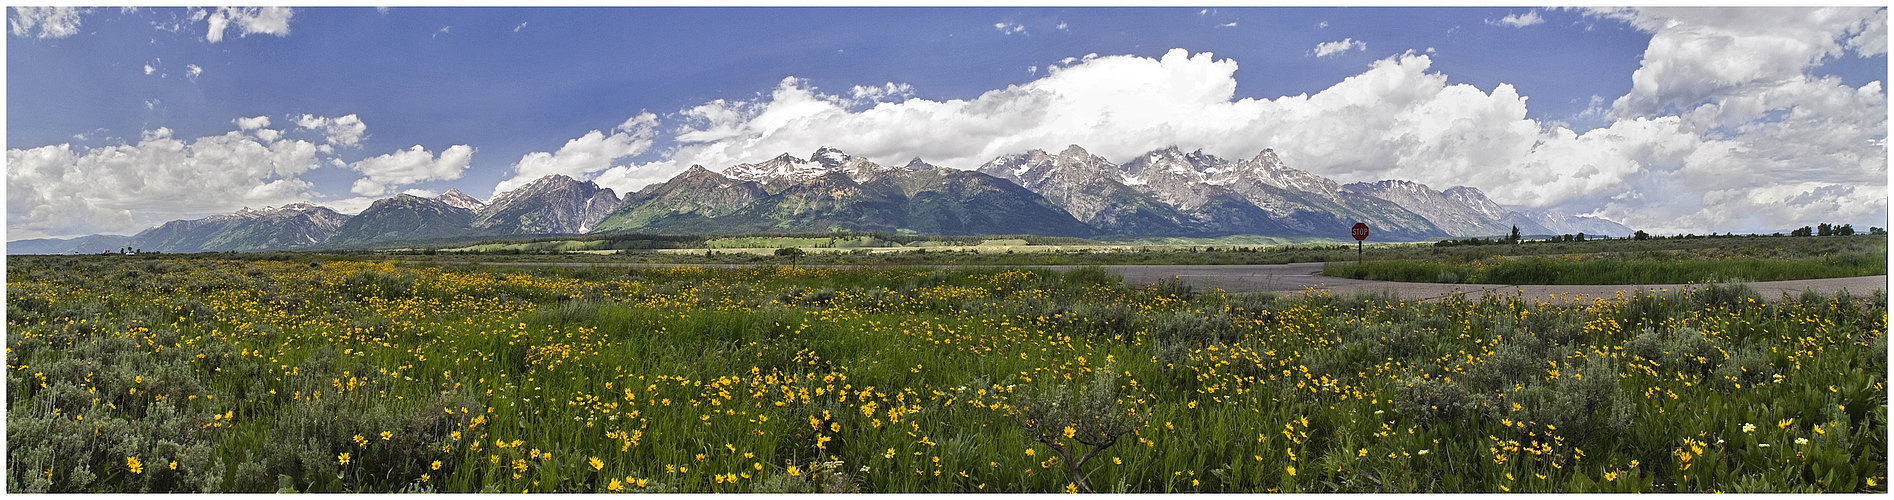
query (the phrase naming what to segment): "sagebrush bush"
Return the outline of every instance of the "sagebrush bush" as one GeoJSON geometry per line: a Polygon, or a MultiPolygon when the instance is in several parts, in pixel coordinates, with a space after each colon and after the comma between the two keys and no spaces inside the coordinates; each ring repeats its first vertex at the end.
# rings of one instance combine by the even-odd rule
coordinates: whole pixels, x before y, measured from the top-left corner
{"type": "Polygon", "coordinates": [[[1565,437],[1568,444],[1581,445],[1604,441],[1624,432],[1631,424],[1636,409],[1630,397],[1620,389],[1615,365],[1606,360],[1587,360],[1581,366],[1562,371],[1550,381],[1537,381],[1520,389],[1508,391],[1487,409],[1491,418],[1515,421],[1514,429],[1521,435],[1549,433],[1565,437]],[[1520,405],[1513,411],[1513,404],[1520,405]]]}
{"type": "Polygon", "coordinates": [[[1486,391],[1496,391],[1509,389],[1517,385],[1529,383],[1543,373],[1546,359],[1539,354],[1544,350],[1539,345],[1540,341],[1531,337],[1523,336],[1515,336],[1504,339],[1494,348],[1494,352],[1480,363],[1469,369],[1466,378],[1473,386],[1486,391]]]}
{"type": "Polygon", "coordinates": [[[1723,362],[1726,356],[1720,342],[1694,328],[1680,327],[1672,330],[1643,329],[1640,334],[1628,341],[1624,346],[1624,351],[1646,360],[1659,362],[1667,369],[1689,374],[1703,374],[1723,362]]]}
{"type": "Polygon", "coordinates": [[[1471,414],[1469,410],[1470,397],[1465,388],[1456,383],[1442,380],[1413,378],[1406,381],[1404,396],[1401,400],[1400,411],[1404,414],[1423,424],[1439,422],[1459,422],[1471,414]]]}
{"type": "Polygon", "coordinates": [[[1210,315],[1195,311],[1181,311],[1160,316],[1153,321],[1150,327],[1151,338],[1161,344],[1177,344],[1201,347],[1206,345],[1225,344],[1236,341],[1242,333],[1225,314],[1210,315]]]}
{"type": "Polygon", "coordinates": [[[1721,309],[1738,311],[1762,305],[1763,296],[1743,280],[1707,283],[1695,290],[1691,297],[1693,304],[1702,309],[1721,309]]]}
{"type": "Polygon", "coordinates": [[[1769,381],[1777,373],[1769,355],[1763,350],[1752,347],[1742,349],[1720,364],[1712,374],[1712,385],[1722,391],[1727,392],[1757,385],[1769,381]]]}
{"type": "Polygon", "coordinates": [[[1123,407],[1118,401],[1116,376],[1110,366],[1098,370],[1076,400],[1070,390],[1062,385],[1032,389],[1018,393],[1008,413],[1018,423],[1029,438],[1051,449],[1057,455],[1078,490],[1092,492],[1084,465],[1143,424],[1138,412],[1123,407]],[[1082,454],[1075,445],[1086,446],[1082,454]]]}

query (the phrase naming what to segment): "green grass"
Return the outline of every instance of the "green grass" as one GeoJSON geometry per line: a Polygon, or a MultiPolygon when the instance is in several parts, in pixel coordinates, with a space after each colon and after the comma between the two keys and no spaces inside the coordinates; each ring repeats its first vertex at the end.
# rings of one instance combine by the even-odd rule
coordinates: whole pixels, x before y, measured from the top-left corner
{"type": "Polygon", "coordinates": [[[1359,297],[1205,294],[1177,285],[1132,288],[1094,267],[1059,273],[1036,269],[536,268],[411,265],[288,257],[280,259],[17,257],[8,260],[8,491],[606,492],[621,491],[1055,492],[1077,487],[1051,442],[1082,455],[1092,434],[1121,423],[1132,427],[1080,470],[1087,484],[1100,492],[1886,492],[1886,298],[1815,295],[1768,305],[1738,285],[1557,306],[1498,295],[1425,304],[1359,297]],[[1047,403],[1064,399],[1086,412],[1048,411],[1047,403]]]}
{"type": "Polygon", "coordinates": [[[1626,256],[1598,255],[1555,257],[1531,256],[1510,258],[1491,257],[1469,262],[1413,260],[1396,260],[1365,262],[1332,262],[1325,266],[1323,275],[1359,279],[1412,282],[1504,284],[1517,285],[1672,284],[1724,281],[1776,281],[1882,275],[1887,274],[1887,254],[1884,248],[1850,248],[1830,255],[1769,258],[1735,255],[1697,255],[1651,252],[1626,256]]]}
{"type": "MultiPolygon", "coordinates": [[[[891,241],[909,248],[886,253],[863,248],[850,251],[812,252],[800,258],[797,263],[823,265],[987,265],[1004,266],[1169,264],[1174,265],[1277,264],[1308,262],[1347,262],[1357,260],[1356,245],[1321,242],[1249,245],[1245,237],[1183,241],[1188,246],[1166,246],[1173,241],[1145,240],[1122,247],[1068,246],[1098,244],[1084,240],[1031,237],[1005,239],[1023,239],[1035,249],[976,248],[991,237],[916,237],[909,242],[896,234],[891,241]],[[956,248],[933,248],[929,245],[961,245],[956,248]]],[[[1591,240],[1580,242],[1528,242],[1523,244],[1440,247],[1424,243],[1382,243],[1365,245],[1365,259],[1370,262],[1407,260],[1463,264],[1531,256],[1586,259],[1652,259],[1660,261],[1801,260],[1835,257],[1854,267],[1853,261],[1872,260],[1887,254],[1887,235],[1857,235],[1848,236],[1806,237],[1748,236],[1642,240],[1591,240]]],[[[684,264],[776,264],[789,262],[773,255],[702,249],[677,253],[682,244],[662,253],[655,250],[625,250],[613,255],[538,253],[508,253],[394,252],[405,260],[459,261],[618,262],[684,264]]],[[[619,246],[634,244],[634,240],[613,243],[619,246]]],[[[1435,281],[1437,274],[1425,276],[1425,281],[1435,281]]]]}

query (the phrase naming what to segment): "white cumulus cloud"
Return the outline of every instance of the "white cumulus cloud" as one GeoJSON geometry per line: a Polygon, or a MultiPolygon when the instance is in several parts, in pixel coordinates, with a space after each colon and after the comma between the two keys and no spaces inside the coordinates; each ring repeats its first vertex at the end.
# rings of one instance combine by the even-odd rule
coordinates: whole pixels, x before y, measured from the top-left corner
{"type": "Polygon", "coordinates": [[[1361,51],[1365,50],[1365,43],[1360,41],[1355,41],[1350,38],[1346,38],[1342,40],[1320,43],[1308,53],[1315,57],[1331,57],[1340,55],[1350,50],[1361,51]]]}
{"type": "Polygon", "coordinates": [[[295,119],[298,126],[305,129],[316,131],[324,134],[327,145],[340,146],[359,146],[361,141],[366,135],[366,125],[354,114],[345,115],[340,117],[322,117],[308,114],[304,114],[295,119]]]}
{"type": "Polygon", "coordinates": [[[593,180],[603,186],[616,188],[619,192],[625,192],[626,183],[617,175],[609,171],[615,170],[614,163],[621,159],[642,153],[651,147],[656,134],[657,116],[651,113],[641,113],[614,127],[609,133],[593,130],[569,141],[556,152],[535,152],[524,155],[513,167],[513,176],[497,184],[493,191],[496,195],[525,185],[544,176],[559,174],[582,180],[593,180]]]}
{"type": "Polygon", "coordinates": [[[175,138],[168,128],[145,131],[137,143],[88,148],[62,144],[7,151],[7,221],[11,238],[134,232],[168,220],[231,212],[246,206],[276,205],[309,199],[312,185],[298,176],[319,166],[315,145],[299,140],[264,141],[237,131],[189,140],[175,138]]]}
{"type": "Polygon", "coordinates": [[[911,84],[889,82],[879,86],[864,86],[858,85],[853,87],[850,92],[851,99],[858,104],[866,104],[879,102],[900,100],[911,97],[914,90],[911,84]]]}
{"type": "Polygon", "coordinates": [[[1626,21],[1633,27],[1653,34],[1640,68],[1632,75],[1633,90],[1613,103],[1615,111],[1625,116],[1638,116],[1667,111],[1683,111],[1724,98],[1768,92],[1784,82],[1803,78],[1807,68],[1854,51],[1864,56],[1884,52],[1885,42],[1851,49],[1852,40],[1885,39],[1886,11],[1871,7],[1856,8],[1659,8],[1613,11],[1592,11],[1593,15],[1626,21]]]}
{"type": "Polygon", "coordinates": [[[1543,23],[1544,20],[1536,10],[1520,14],[1510,14],[1497,20],[1487,19],[1486,24],[1516,28],[1522,28],[1543,23]]]}
{"type": "Polygon", "coordinates": [[[23,37],[32,36],[38,39],[58,39],[77,34],[81,24],[80,15],[89,11],[89,9],[65,6],[43,7],[29,7],[15,6],[9,20],[10,34],[23,37]]]}
{"type": "Polygon", "coordinates": [[[247,131],[267,127],[272,123],[270,119],[267,115],[261,116],[234,119],[233,122],[238,125],[240,130],[247,131]]]}
{"type": "Polygon", "coordinates": [[[193,14],[192,21],[202,17],[207,21],[206,41],[217,43],[223,40],[225,32],[233,23],[238,29],[240,37],[254,34],[266,34],[281,37],[287,36],[290,31],[289,24],[294,15],[294,9],[287,7],[220,7],[214,12],[207,15],[201,10],[193,14]]]}
{"type": "Polygon", "coordinates": [[[1026,34],[1026,29],[1022,24],[1004,21],[993,25],[995,29],[1005,35],[1020,34],[1026,34]]]}
{"type": "Polygon", "coordinates": [[[364,159],[347,165],[349,169],[362,173],[364,177],[356,180],[351,187],[351,192],[365,196],[376,196],[384,194],[395,188],[423,181],[458,179],[470,164],[474,149],[467,145],[455,145],[441,152],[438,156],[418,144],[409,149],[364,159]]]}
{"type": "Polygon", "coordinates": [[[1470,184],[1502,203],[1603,216],[1652,231],[1760,230],[1804,224],[1797,218],[1845,199],[1862,203],[1837,214],[1885,214],[1885,169],[1886,94],[1878,83],[1852,88],[1833,78],[1798,77],[1770,92],[1723,100],[1690,113],[1608,118],[1605,127],[1579,132],[1559,123],[1528,119],[1527,98],[1507,83],[1483,90],[1435,72],[1430,55],[1410,51],[1374,62],[1367,70],[1313,94],[1266,99],[1234,99],[1236,61],[1176,49],[1159,58],[1090,55],[1069,66],[1051,66],[1040,78],[963,100],[908,99],[863,109],[852,105],[858,93],[827,94],[798,78],[786,78],[769,94],[749,101],[716,100],[678,112],[672,150],[656,162],[612,167],[597,180],[625,192],[665,180],[694,163],[714,169],[832,146],[883,164],[898,164],[917,156],[937,165],[970,169],[998,156],[1036,149],[1056,151],[1074,143],[1117,162],[1171,144],[1230,158],[1245,158],[1272,147],[1289,165],[1346,182],[1409,178],[1439,188],[1470,184]],[[1771,203],[1736,203],[1742,196],[1744,192],[1771,203]],[[1728,123],[1730,116],[1766,116],[1770,118],[1728,123]]]}

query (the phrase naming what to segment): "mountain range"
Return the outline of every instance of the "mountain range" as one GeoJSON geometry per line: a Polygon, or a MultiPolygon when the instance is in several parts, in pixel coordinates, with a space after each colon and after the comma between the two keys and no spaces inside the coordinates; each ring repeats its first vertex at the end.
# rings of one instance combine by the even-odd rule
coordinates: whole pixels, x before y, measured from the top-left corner
{"type": "Polygon", "coordinates": [[[1501,206],[1475,188],[1459,186],[1440,191],[1403,179],[1345,184],[1288,166],[1270,149],[1237,161],[1173,147],[1155,150],[1118,164],[1073,145],[1056,154],[1035,150],[999,157],[972,170],[936,167],[917,158],[899,166],[885,166],[825,146],[805,159],[788,154],[714,171],[697,164],[668,180],[623,196],[590,182],[554,174],[483,201],[455,190],[430,198],[402,194],[379,200],[355,216],[304,203],[169,222],[132,236],[96,235],[81,238],[24,240],[7,243],[7,253],[87,253],[125,248],[176,253],[192,252],[387,247],[431,240],[624,232],[691,234],[778,232],[876,231],[927,234],[1033,234],[1055,236],[1220,236],[1244,234],[1342,239],[1354,222],[1368,223],[1379,241],[1417,241],[1440,238],[1507,235],[1515,225],[1525,235],[1586,234],[1624,236],[1632,230],[1604,219],[1501,206]]]}

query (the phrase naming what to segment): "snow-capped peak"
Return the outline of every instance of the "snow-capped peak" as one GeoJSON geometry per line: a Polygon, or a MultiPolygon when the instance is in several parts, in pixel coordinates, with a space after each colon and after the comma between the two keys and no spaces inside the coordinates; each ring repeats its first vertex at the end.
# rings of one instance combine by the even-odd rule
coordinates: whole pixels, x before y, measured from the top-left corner
{"type": "Polygon", "coordinates": [[[838,167],[848,162],[852,157],[842,151],[824,146],[811,155],[811,160],[831,168],[838,167]]]}
{"type": "Polygon", "coordinates": [[[479,199],[468,195],[455,189],[450,189],[435,199],[452,206],[477,211],[487,204],[479,199]]]}
{"type": "Polygon", "coordinates": [[[893,169],[878,165],[864,158],[853,156],[834,148],[822,147],[810,156],[811,160],[804,160],[785,153],[765,162],[740,164],[724,170],[723,174],[729,178],[768,183],[773,181],[780,182],[800,183],[833,172],[839,172],[857,179],[876,173],[893,169]]]}
{"type": "Polygon", "coordinates": [[[729,178],[761,182],[773,180],[788,180],[794,182],[799,182],[817,177],[827,172],[828,168],[824,165],[794,157],[786,152],[776,157],[763,162],[739,164],[724,170],[723,174],[729,178]]]}

